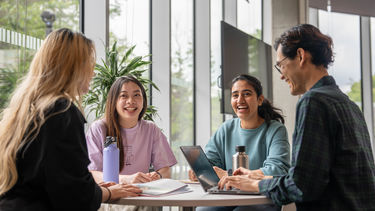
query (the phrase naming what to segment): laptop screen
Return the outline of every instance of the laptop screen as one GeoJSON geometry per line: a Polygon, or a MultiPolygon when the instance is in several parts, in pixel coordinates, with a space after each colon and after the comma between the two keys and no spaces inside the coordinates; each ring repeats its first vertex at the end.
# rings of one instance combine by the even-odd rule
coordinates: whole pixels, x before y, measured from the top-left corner
{"type": "Polygon", "coordinates": [[[209,161],[204,152],[200,146],[181,146],[180,148],[182,151],[191,168],[194,172],[202,186],[205,191],[210,188],[216,186],[220,180],[209,161]]]}

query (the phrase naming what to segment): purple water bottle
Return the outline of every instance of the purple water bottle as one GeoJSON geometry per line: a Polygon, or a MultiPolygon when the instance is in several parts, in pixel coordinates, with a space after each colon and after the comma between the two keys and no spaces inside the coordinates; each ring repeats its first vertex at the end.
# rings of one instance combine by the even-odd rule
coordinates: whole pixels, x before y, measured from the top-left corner
{"type": "Polygon", "coordinates": [[[103,160],[103,181],[106,182],[114,182],[119,183],[119,150],[117,146],[117,138],[109,136],[107,136],[105,142],[104,141],[103,160]]]}

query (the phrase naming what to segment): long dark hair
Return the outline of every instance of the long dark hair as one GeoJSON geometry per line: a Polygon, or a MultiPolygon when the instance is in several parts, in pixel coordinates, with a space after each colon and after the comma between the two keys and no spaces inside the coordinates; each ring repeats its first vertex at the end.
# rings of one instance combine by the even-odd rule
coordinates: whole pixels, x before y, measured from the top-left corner
{"type": "MultiPolygon", "coordinates": [[[[274,107],[270,101],[265,98],[264,99],[262,103],[258,108],[258,115],[264,119],[267,124],[269,124],[271,120],[275,120],[280,122],[284,124],[284,117],[283,117],[281,109],[274,107]]],[[[257,98],[262,95],[262,93],[263,89],[260,81],[256,78],[252,76],[246,74],[242,74],[235,77],[232,81],[232,87],[237,81],[241,80],[245,81],[254,88],[255,91],[257,95],[257,98]]]]}
{"type": "Polygon", "coordinates": [[[124,155],[122,139],[121,134],[121,127],[119,121],[119,117],[118,113],[116,109],[116,105],[122,88],[123,84],[130,82],[136,83],[141,90],[143,98],[143,106],[142,110],[139,115],[138,120],[140,120],[144,115],[147,109],[147,99],[146,92],[142,84],[134,77],[130,75],[126,75],[128,76],[123,76],[119,78],[114,82],[109,91],[107,98],[105,112],[105,123],[107,131],[106,135],[116,137],[118,141],[118,146],[120,150],[120,172],[124,166],[124,155]]]}

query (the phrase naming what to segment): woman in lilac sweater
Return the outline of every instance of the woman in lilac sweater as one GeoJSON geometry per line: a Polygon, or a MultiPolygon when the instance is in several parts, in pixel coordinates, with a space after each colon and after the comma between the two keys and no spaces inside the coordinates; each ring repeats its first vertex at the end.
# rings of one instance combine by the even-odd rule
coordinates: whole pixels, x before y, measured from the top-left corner
{"type": "Polygon", "coordinates": [[[144,120],[142,118],[147,108],[147,98],[145,90],[141,83],[135,78],[131,76],[124,76],[117,79],[112,86],[110,90],[107,98],[105,114],[104,118],[93,123],[86,135],[89,155],[91,162],[89,168],[97,182],[102,181],[104,140],[106,136],[113,136],[118,138],[120,151],[120,183],[141,183],[163,178],[170,178],[170,167],[177,163],[166,137],[161,131],[153,122],[144,120]],[[151,165],[155,171],[150,173],[148,172],[151,165]]]}

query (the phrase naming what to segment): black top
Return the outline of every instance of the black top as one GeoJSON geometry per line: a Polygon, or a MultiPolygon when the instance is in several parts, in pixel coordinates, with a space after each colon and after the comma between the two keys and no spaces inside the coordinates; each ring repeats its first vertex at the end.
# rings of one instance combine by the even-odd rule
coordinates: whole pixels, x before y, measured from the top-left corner
{"type": "MultiPolygon", "coordinates": [[[[43,125],[38,135],[34,141],[19,150],[16,163],[18,172],[18,180],[15,186],[0,199],[0,210],[4,211],[11,210],[15,210],[19,211],[26,210],[30,211],[35,210],[41,211],[46,210],[97,210],[100,206],[102,197],[102,193],[100,187],[95,182],[87,167],[90,162],[88,156],[87,147],[84,132],[84,126],[85,120],[80,111],[72,104],[67,111],[53,115],[43,125]]],[[[59,100],[48,113],[52,114],[63,110],[67,105],[67,100],[59,100]]]]}

